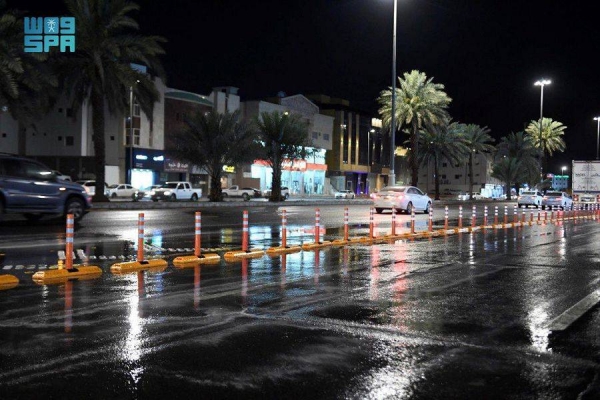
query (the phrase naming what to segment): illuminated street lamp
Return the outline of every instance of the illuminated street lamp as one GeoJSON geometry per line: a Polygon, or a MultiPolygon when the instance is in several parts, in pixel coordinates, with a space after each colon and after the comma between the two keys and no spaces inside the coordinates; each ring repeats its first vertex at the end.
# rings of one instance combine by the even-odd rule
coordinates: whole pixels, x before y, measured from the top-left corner
{"type": "MultiPolygon", "coordinates": [[[[541,87],[540,109],[540,118],[539,123],[540,137],[541,139],[542,133],[542,129],[543,109],[543,94],[544,86],[547,85],[551,84],[551,81],[546,79],[542,79],[535,82],[535,85],[541,87]]],[[[543,171],[541,171],[541,175],[543,175],[543,171]]]]}
{"type": "Polygon", "coordinates": [[[596,120],[598,122],[597,127],[598,125],[597,132],[597,145],[596,160],[600,159],[599,157],[600,141],[600,117],[595,117],[594,120],[596,120]]]}

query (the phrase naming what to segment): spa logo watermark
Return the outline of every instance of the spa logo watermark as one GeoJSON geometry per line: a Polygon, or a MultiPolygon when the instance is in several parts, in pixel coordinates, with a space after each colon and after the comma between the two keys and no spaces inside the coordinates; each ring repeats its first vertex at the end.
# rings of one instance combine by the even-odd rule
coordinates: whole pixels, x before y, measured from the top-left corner
{"type": "Polygon", "coordinates": [[[74,17],[25,17],[24,22],[24,51],[30,53],[45,53],[56,47],[62,52],[75,52],[75,27],[76,25],[74,17]]]}

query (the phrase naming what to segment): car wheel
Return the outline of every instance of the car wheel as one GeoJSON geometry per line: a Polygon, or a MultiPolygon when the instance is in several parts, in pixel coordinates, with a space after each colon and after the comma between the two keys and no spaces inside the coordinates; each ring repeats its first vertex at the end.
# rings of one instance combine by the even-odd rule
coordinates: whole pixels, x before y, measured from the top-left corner
{"type": "Polygon", "coordinates": [[[522,204],[518,204],[518,208],[522,208],[522,204]]]}
{"type": "Polygon", "coordinates": [[[172,201],[176,201],[177,199],[176,195],[174,194],[173,193],[170,197],[171,202],[172,201]]]}
{"type": "Polygon", "coordinates": [[[353,194],[351,197],[351,199],[355,199],[355,195],[353,194]]]}
{"type": "Polygon", "coordinates": [[[228,197],[228,194],[226,193],[222,193],[221,196],[223,199],[228,197]]]}
{"type": "Polygon", "coordinates": [[[134,202],[138,201],[138,199],[136,195],[134,195],[136,194],[132,195],[132,201],[134,202]]]}
{"type": "Polygon", "coordinates": [[[29,221],[33,222],[38,221],[42,218],[42,214],[41,214],[26,213],[22,215],[29,221]]]}
{"type": "Polygon", "coordinates": [[[407,215],[408,214],[412,214],[413,210],[413,206],[411,202],[409,202],[406,208],[407,215]]]}
{"type": "Polygon", "coordinates": [[[65,218],[67,214],[73,214],[74,221],[79,221],[84,215],[84,202],[80,199],[76,198],[72,198],[67,201],[65,208],[65,218]]]}
{"type": "Polygon", "coordinates": [[[289,197],[289,195],[287,192],[284,197],[286,201],[289,197]]]}
{"type": "Polygon", "coordinates": [[[249,201],[250,199],[249,195],[247,193],[243,193],[242,195],[243,201],[249,201]]]}
{"type": "Polygon", "coordinates": [[[431,205],[431,202],[428,202],[426,207],[424,211],[424,214],[429,214],[431,205]]]}
{"type": "Polygon", "coordinates": [[[112,193],[111,196],[112,199],[116,199],[117,198],[117,194],[116,193],[112,193]]]}
{"type": "Polygon", "coordinates": [[[197,201],[198,199],[198,197],[196,193],[194,193],[193,195],[192,193],[191,200],[192,201],[197,201]]]}
{"type": "Polygon", "coordinates": [[[377,214],[381,214],[383,211],[383,209],[381,208],[375,208],[375,210],[377,214]]]}

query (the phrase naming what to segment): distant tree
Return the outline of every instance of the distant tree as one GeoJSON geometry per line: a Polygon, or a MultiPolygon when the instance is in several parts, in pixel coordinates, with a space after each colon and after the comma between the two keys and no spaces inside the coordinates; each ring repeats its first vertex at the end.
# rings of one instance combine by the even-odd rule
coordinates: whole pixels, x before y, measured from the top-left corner
{"type": "Polygon", "coordinates": [[[461,162],[469,151],[467,147],[460,129],[460,124],[457,123],[443,124],[434,125],[420,132],[419,139],[419,166],[425,166],[429,163],[433,163],[434,169],[435,193],[435,200],[440,200],[440,164],[445,161],[451,165],[455,165],[461,162]]]}
{"type": "Polygon", "coordinates": [[[306,147],[310,146],[311,142],[308,133],[308,124],[302,120],[301,115],[285,112],[274,111],[272,112],[263,112],[253,120],[257,129],[259,138],[262,148],[261,154],[263,159],[271,166],[273,171],[271,193],[269,201],[281,201],[281,175],[283,162],[286,160],[292,161],[296,159],[300,159],[306,157],[306,147]]]}
{"type": "Polygon", "coordinates": [[[238,167],[245,163],[254,161],[259,150],[256,141],[256,135],[245,122],[240,122],[239,110],[233,113],[228,112],[221,114],[214,110],[207,113],[199,111],[184,119],[185,129],[173,133],[167,152],[170,156],[205,169],[208,173],[210,182],[209,200],[213,202],[222,201],[221,179],[223,171],[225,165],[238,167]]]}
{"type": "Polygon", "coordinates": [[[555,151],[563,152],[566,148],[566,144],[562,138],[567,127],[558,121],[554,121],[550,118],[542,118],[541,131],[540,128],[540,121],[531,121],[525,130],[525,132],[531,136],[535,147],[541,150],[542,162],[542,176],[544,176],[544,172],[547,172],[547,156],[552,156],[555,151]]]}
{"type": "Polygon", "coordinates": [[[507,136],[503,137],[497,147],[496,159],[504,163],[503,158],[514,159],[513,165],[519,166],[512,181],[518,194],[521,184],[526,183],[531,186],[533,186],[539,183],[539,162],[540,150],[535,147],[531,137],[523,132],[512,133],[507,136]]]}
{"type": "Polygon", "coordinates": [[[137,32],[139,28],[138,24],[129,14],[140,9],[138,5],[128,0],[65,0],[68,10],[77,20],[77,51],[72,54],[63,52],[57,68],[64,88],[70,96],[73,110],[78,110],[85,101],[90,101],[92,112],[92,124],[94,149],[96,186],[94,201],[107,201],[104,191],[105,175],[105,105],[110,115],[127,114],[130,89],[144,113],[152,120],[154,104],[159,100],[159,95],[151,75],[142,73],[132,68],[131,63],[143,64],[154,74],[164,79],[164,74],[158,57],[164,53],[161,43],[166,41],[163,37],[142,35],[137,32]]]}
{"type": "Polygon", "coordinates": [[[473,198],[474,173],[473,169],[474,157],[477,153],[492,153],[496,148],[491,144],[495,141],[489,134],[490,130],[486,127],[480,127],[479,125],[471,124],[464,125],[464,124],[459,127],[463,135],[463,139],[465,144],[469,150],[468,153],[469,181],[469,197],[471,201],[473,198]]]}
{"type": "MultiPolygon", "coordinates": [[[[418,147],[419,142],[418,138],[419,132],[427,125],[432,126],[438,124],[442,124],[450,118],[446,110],[451,101],[450,97],[445,93],[443,84],[436,84],[432,82],[433,78],[428,79],[425,73],[414,70],[403,74],[404,78],[398,78],[399,85],[396,89],[396,103],[395,116],[397,123],[397,130],[401,130],[403,126],[407,127],[410,133],[410,143],[409,162],[411,170],[411,184],[416,187],[418,183],[418,170],[419,166],[418,157],[419,152],[418,147]]],[[[392,107],[392,88],[381,91],[378,101],[380,105],[379,113],[382,115],[383,123],[389,127],[391,123],[392,107]]]]}

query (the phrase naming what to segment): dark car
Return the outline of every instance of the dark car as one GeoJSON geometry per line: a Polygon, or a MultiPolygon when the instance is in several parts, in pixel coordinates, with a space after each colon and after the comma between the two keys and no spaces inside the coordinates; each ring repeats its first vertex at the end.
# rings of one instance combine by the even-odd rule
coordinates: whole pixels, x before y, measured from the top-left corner
{"type": "Polygon", "coordinates": [[[89,210],[91,206],[90,198],[84,188],[79,184],[59,179],[55,172],[46,166],[36,161],[24,157],[0,153],[0,216],[5,213],[12,213],[21,214],[30,220],[36,220],[45,215],[56,214],[60,215],[73,214],[76,221],[80,220],[89,210]]]}

